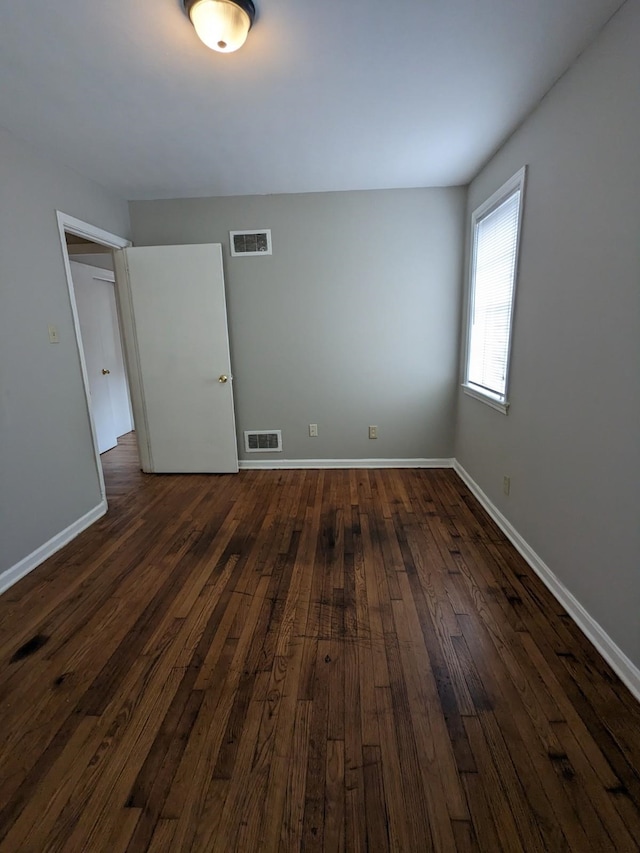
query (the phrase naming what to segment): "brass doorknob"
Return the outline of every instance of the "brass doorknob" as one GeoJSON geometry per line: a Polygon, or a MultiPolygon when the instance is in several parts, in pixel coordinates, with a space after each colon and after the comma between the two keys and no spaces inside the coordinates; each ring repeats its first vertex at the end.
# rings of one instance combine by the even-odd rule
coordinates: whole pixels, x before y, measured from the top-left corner
{"type": "Polygon", "coordinates": [[[228,380],[228,376],[223,374],[224,375],[220,375],[218,381],[222,384],[226,383],[228,380]]]}
{"type": "Polygon", "coordinates": [[[102,375],[108,375],[110,374],[110,370],[102,368],[102,375]]]}

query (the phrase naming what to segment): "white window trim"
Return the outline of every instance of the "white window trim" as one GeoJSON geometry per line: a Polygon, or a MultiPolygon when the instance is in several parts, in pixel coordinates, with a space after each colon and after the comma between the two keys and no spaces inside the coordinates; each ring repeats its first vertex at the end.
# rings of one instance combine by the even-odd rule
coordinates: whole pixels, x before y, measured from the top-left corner
{"type": "Polygon", "coordinates": [[[524,201],[527,169],[526,164],[473,212],[471,218],[469,266],[467,293],[466,338],[464,360],[464,374],[462,387],[465,394],[507,415],[509,410],[509,388],[511,352],[515,311],[515,298],[517,287],[524,201]],[[483,389],[469,382],[468,377],[471,325],[470,321],[473,314],[475,262],[475,233],[477,221],[499,206],[515,189],[520,189],[518,228],[514,270],[514,282],[511,307],[511,319],[507,352],[504,397],[483,389]]]}
{"type": "Polygon", "coordinates": [[[509,402],[507,401],[503,402],[496,396],[491,395],[491,392],[485,391],[481,391],[471,384],[462,384],[463,391],[466,395],[486,404],[487,405],[506,415],[508,414],[509,406],[509,402]]]}

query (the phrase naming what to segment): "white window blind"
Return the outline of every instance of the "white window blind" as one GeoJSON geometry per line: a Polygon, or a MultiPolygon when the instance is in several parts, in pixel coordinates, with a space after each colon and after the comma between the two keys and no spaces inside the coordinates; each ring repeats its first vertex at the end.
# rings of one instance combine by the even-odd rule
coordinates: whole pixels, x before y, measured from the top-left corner
{"type": "Polygon", "coordinates": [[[522,186],[522,180],[513,188],[513,178],[506,193],[483,213],[482,209],[474,214],[469,327],[466,380],[467,386],[502,403],[506,402],[508,368],[518,247],[522,186]]]}

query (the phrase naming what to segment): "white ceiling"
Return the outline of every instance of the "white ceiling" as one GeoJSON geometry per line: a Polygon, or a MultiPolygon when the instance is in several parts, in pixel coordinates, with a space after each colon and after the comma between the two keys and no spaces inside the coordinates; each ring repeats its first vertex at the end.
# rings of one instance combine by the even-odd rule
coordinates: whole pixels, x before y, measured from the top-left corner
{"type": "Polygon", "coordinates": [[[256,0],[258,19],[244,47],[235,54],[217,55],[200,43],[178,0],[25,0],[5,2],[0,13],[0,123],[5,129],[127,198],[230,195],[466,184],[622,4],[620,0],[256,0]]]}

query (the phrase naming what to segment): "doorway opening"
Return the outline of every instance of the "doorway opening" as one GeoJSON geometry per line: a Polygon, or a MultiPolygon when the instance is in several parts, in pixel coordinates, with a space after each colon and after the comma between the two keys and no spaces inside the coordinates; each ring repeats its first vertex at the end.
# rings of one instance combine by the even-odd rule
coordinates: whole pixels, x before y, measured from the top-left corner
{"type": "Polygon", "coordinates": [[[58,222],[86,401],[102,498],[106,501],[106,490],[103,461],[103,456],[126,438],[127,458],[137,464],[131,450],[135,443],[134,422],[122,336],[112,251],[130,246],[130,242],[58,211],[58,222]]]}

